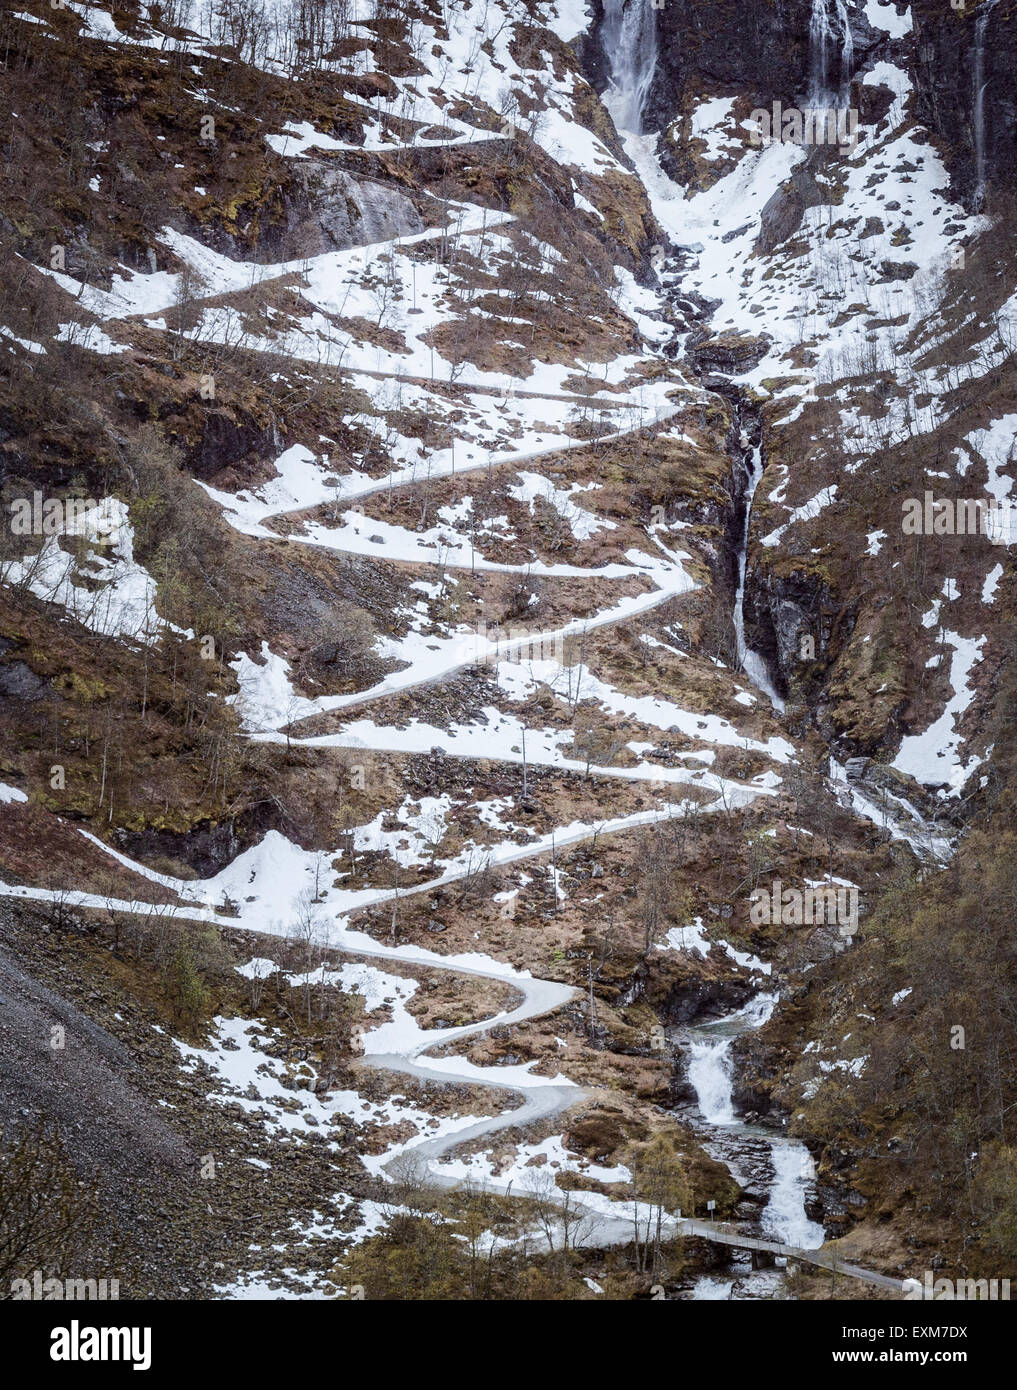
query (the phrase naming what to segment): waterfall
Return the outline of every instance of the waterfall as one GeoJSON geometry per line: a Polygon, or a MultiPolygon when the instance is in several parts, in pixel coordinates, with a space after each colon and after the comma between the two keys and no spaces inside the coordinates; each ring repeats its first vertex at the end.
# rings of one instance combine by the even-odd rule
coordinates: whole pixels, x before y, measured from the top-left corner
{"type": "Polygon", "coordinates": [[[979,211],[984,200],[986,183],[984,139],[984,97],[987,84],[984,73],[985,41],[989,18],[999,0],[985,0],[976,11],[973,66],[973,129],[975,153],[975,177],[974,210],[979,211]]]}
{"type": "Polygon", "coordinates": [[[737,1123],[732,1101],[732,1068],[729,1054],[732,1038],[728,1036],[715,1039],[697,1039],[692,1042],[688,1067],[689,1080],[696,1092],[700,1113],[708,1123],[727,1126],[737,1123]]]}
{"type": "Polygon", "coordinates": [[[738,578],[733,613],[733,623],[735,632],[737,664],[751,682],[766,695],[777,710],[783,712],[784,702],[775,690],[764,660],[758,653],[748,648],[745,638],[744,615],[744,598],[746,574],[748,540],[753,497],[762,475],[761,449],[757,445],[745,463],[746,479],[744,524],[738,560],[738,578]]]}
{"type": "Polygon", "coordinates": [[[853,67],[853,43],[846,0],[812,0],[809,30],[809,103],[814,108],[824,108],[832,105],[846,94],[853,67]],[[840,46],[839,76],[836,88],[831,88],[830,66],[831,52],[839,36],[840,46]]]}
{"type": "Polygon", "coordinates": [[[604,17],[601,31],[602,43],[610,68],[610,82],[604,100],[619,131],[641,134],[643,129],[643,111],[654,76],[658,51],[655,11],[651,0],[604,0],[604,17]]]}
{"type": "Polygon", "coordinates": [[[705,1026],[701,1035],[690,1040],[688,1078],[696,1093],[700,1113],[707,1123],[720,1126],[739,1125],[733,1106],[733,1066],[730,1050],[734,1038],[743,1032],[758,1029],[768,1020],[776,1004],[776,995],[762,992],[752,998],[742,1009],[714,1023],[705,1026]]]}
{"type": "Polygon", "coordinates": [[[776,1141],[771,1146],[771,1155],[775,1176],[768,1203],[762,1215],[762,1228],[772,1238],[800,1249],[815,1249],[823,1244],[825,1237],[824,1227],[808,1218],[805,1208],[805,1193],[807,1185],[814,1177],[814,1166],[808,1151],[802,1144],[776,1141]]]}
{"type": "MultiPolygon", "coordinates": [[[[730,1131],[732,1143],[744,1142],[751,1134],[756,1144],[761,1131],[751,1131],[735,1114],[733,1102],[734,1067],[730,1048],[736,1036],[759,1029],[771,1016],[778,996],[761,991],[740,1010],[693,1033],[688,1040],[688,1078],[696,1093],[699,1111],[705,1124],[730,1131]]],[[[761,1227],[768,1237],[801,1249],[812,1249],[822,1245],[825,1235],[822,1225],[809,1219],[805,1206],[806,1193],[816,1174],[808,1149],[799,1142],[780,1136],[769,1139],[769,1155],[774,1174],[767,1202],[761,1216],[761,1227]]],[[[713,1289],[701,1281],[694,1298],[730,1298],[732,1290],[713,1289]]],[[[724,1160],[731,1167],[731,1159],[726,1153],[724,1160]]],[[[739,1181],[744,1180],[731,1168],[739,1181]]]]}

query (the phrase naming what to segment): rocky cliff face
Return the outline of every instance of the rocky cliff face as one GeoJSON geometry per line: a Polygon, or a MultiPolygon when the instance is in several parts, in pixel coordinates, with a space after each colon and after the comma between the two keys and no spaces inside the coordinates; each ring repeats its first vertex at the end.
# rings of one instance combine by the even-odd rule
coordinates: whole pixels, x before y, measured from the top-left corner
{"type": "MultiPolygon", "coordinates": [[[[811,0],[749,0],[749,4],[726,0],[670,0],[653,11],[659,52],[656,70],[644,110],[645,129],[664,130],[677,120],[688,118],[705,92],[718,95],[736,94],[749,108],[769,106],[776,99],[788,106],[807,100],[810,75],[810,33],[811,0]]],[[[594,26],[578,48],[592,82],[602,91],[610,78],[611,64],[603,43],[604,0],[593,0],[594,26]]],[[[888,47],[888,34],[872,27],[861,10],[851,7],[848,20],[854,56],[852,65],[859,67],[888,47]]]]}
{"type": "Polygon", "coordinates": [[[1012,194],[1017,147],[1017,100],[1011,79],[1017,55],[1017,9],[1006,0],[987,0],[958,9],[938,5],[932,0],[919,0],[913,5],[915,50],[913,73],[920,117],[937,136],[951,177],[969,208],[975,204],[981,180],[990,196],[994,188],[1003,196],[1012,194]]]}

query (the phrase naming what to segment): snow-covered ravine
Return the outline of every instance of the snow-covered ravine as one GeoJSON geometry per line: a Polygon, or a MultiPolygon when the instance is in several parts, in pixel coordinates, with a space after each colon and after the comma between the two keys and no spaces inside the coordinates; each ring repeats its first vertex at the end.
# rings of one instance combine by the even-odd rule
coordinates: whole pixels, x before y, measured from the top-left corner
{"type": "MultiPolygon", "coordinates": [[[[790,674],[787,663],[774,655],[755,559],[799,554],[796,530],[835,503],[837,515],[853,501],[843,478],[840,498],[825,474],[809,488],[810,501],[788,484],[809,454],[783,453],[769,443],[794,415],[767,410],[824,389],[826,429],[843,431],[849,476],[871,460],[873,420],[848,385],[849,356],[866,345],[882,372],[889,368],[908,386],[920,435],[951,410],[950,370],[975,382],[994,363],[997,349],[977,337],[968,363],[922,366],[905,344],[945,267],[979,223],[953,204],[936,144],[910,125],[916,103],[905,67],[864,58],[856,74],[849,16],[858,0],[811,0],[807,97],[816,106],[849,101],[848,80],[854,75],[874,112],[893,99],[827,178],[825,161],[781,140],[746,143],[745,107],[736,95],[716,96],[713,79],[697,94],[692,80],[684,83],[682,119],[706,150],[688,147],[718,175],[681,185],[667,175],[648,116],[668,99],[659,93],[651,100],[658,59],[658,0],[603,0],[600,6],[548,5],[558,39],[600,23],[603,55],[612,71],[605,99],[634,170],[644,185],[658,230],[652,230],[680,253],[650,256],[661,281],[656,288],[636,283],[630,269],[605,275],[610,300],[589,343],[567,328],[561,350],[528,361],[524,342],[476,330],[476,361],[441,354],[477,316],[528,329],[530,320],[506,313],[510,291],[497,282],[500,269],[533,252],[537,288],[523,305],[532,318],[531,349],[547,295],[547,324],[557,323],[567,304],[541,287],[562,265],[566,286],[574,269],[571,260],[530,233],[526,218],[444,200],[447,215],[423,230],[266,266],[229,259],[168,227],[154,239],[163,263],[179,266],[149,274],[121,267],[108,291],[36,266],[89,317],[77,348],[115,359],[150,341],[141,332],[175,338],[173,361],[199,343],[262,355],[273,368],[291,361],[325,369],[343,379],[339,401],[350,406],[333,438],[310,431],[302,445],[273,425],[275,474],[233,494],[196,480],[200,503],[219,507],[242,553],[272,566],[355,572],[373,570],[387,581],[354,590],[387,635],[376,640],[377,669],[388,673],[369,687],[315,698],[297,692],[319,688],[312,664],[297,659],[314,634],[315,608],[300,625],[279,619],[279,605],[251,610],[247,648],[231,654],[239,691],[225,700],[239,717],[245,737],[264,746],[259,766],[272,767],[278,748],[378,751],[387,781],[350,829],[349,873],[331,842],[309,851],[272,830],[220,872],[203,880],[177,880],[119,853],[83,829],[90,847],[74,882],[100,892],[0,883],[0,898],[168,921],[210,921],[224,930],[291,938],[299,926],[321,949],[323,989],[328,977],[347,991],[362,971],[366,1031],[357,1065],[381,1076],[415,1077],[438,1086],[494,1088],[515,1097],[512,1108],[489,1117],[404,1114],[404,1137],[382,1154],[362,1154],[364,1169],[375,1178],[397,1181],[407,1175],[526,1196],[527,1179],[574,1166],[564,1151],[565,1120],[556,1120],[588,1094],[559,1068],[555,1045],[569,1056],[562,1038],[527,1064],[477,1065],[466,1054],[484,1036],[569,1010],[575,1034],[581,991],[562,981],[534,979],[525,967],[537,959],[502,927],[485,940],[481,919],[468,928],[476,948],[445,956],[422,945],[384,945],[391,915],[391,941],[397,941],[397,907],[402,902],[500,871],[494,903],[517,895],[530,876],[505,871],[534,861],[531,872],[549,874],[549,899],[559,890],[555,851],[602,837],[627,835],[684,812],[723,815],[724,836],[717,835],[716,859],[743,829],[772,837],[775,860],[784,852],[779,828],[755,825],[771,807],[778,817],[803,812],[793,783],[781,795],[781,777],[800,760],[811,775],[817,735],[796,749],[779,717],[785,710],[776,687],[790,674]],[[630,504],[620,523],[616,498],[594,480],[611,472],[612,444],[622,440],[625,478],[651,461],[636,441],[668,435],[713,464],[718,442],[712,423],[688,424],[710,448],[683,433],[680,419],[727,400],[736,421],[726,447],[735,476],[708,569],[723,589],[726,637],[709,645],[734,650],[736,662],[685,682],[647,663],[636,671],[613,651],[609,635],[630,624],[637,641],[706,667],[706,646],[690,629],[688,652],[637,629],[645,614],[653,631],[672,637],[705,564],[664,540],[692,524],[641,526],[642,508],[630,504]],[[496,984],[503,1012],[460,1028],[422,1028],[403,1002],[431,971],[496,984]],[[548,630],[489,637],[498,627],[462,615],[501,612],[501,595],[514,587],[499,579],[474,585],[446,570],[553,582],[520,616],[548,630]],[[724,362],[754,361],[742,372],[705,366],[710,387],[679,378],[682,336],[695,357],[699,331],[758,341],[746,353],[714,348],[724,362]],[[573,721],[582,690],[584,711],[630,741],[595,765],[579,756],[584,745],[566,723],[551,666],[566,683],[573,721]],[[785,211],[763,215],[793,172],[804,175],[808,206],[788,250],[758,236],[785,211]],[[530,768],[553,793],[539,809],[543,834],[517,816],[516,770],[530,768]],[[520,1138],[512,1167],[496,1175],[495,1157],[477,1140],[539,1124],[545,1139],[520,1138]],[[914,281],[883,274],[897,246],[921,249],[914,281]],[[93,869],[96,851],[125,870],[113,899],[93,869]],[[535,497],[556,513],[567,551],[533,519],[535,497]],[[445,773],[435,795],[414,796],[420,762],[445,773]],[[485,472],[490,500],[506,498],[506,515],[492,518],[479,505],[485,472]],[[392,503],[392,493],[416,487],[424,490],[419,527],[405,496],[392,503]],[[568,342],[597,347],[608,360],[568,359],[568,342]],[[592,535],[609,528],[627,539],[612,549],[602,535],[583,552],[592,535]],[[368,977],[402,987],[393,1000],[366,983],[368,977]],[[556,554],[610,560],[611,564],[554,563],[556,554]],[[404,764],[412,759],[414,782],[392,793],[404,764]],[[492,678],[455,680],[471,667],[487,666],[492,678]],[[140,900],[157,884],[170,899],[165,905],[140,900]],[[345,958],[413,971],[399,977],[345,958]],[[476,500],[456,485],[463,474],[476,480],[476,500]],[[299,319],[275,306],[304,300],[299,319]],[[738,826],[736,812],[753,807],[752,826],[738,826]],[[466,263],[484,264],[485,274],[472,284],[466,263]],[[713,767],[748,768],[736,782],[713,767]],[[366,1017],[380,1007],[391,1009],[389,1022],[366,1017]],[[556,1161],[538,1168],[532,1160],[553,1151],[556,1161]],[[523,563],[502,563],[501,555],[530,555],[523,563]],[[462,609],[449,590],[470,590],[462,609]],[[432,689],[455,682],[451,700],[432,689]],[[614,310],[634,326],[622,334],[614,310]],[[549,649],[561,654],[555,664],[543,659],[549,649]],[[579,494],[594,491],[587,512],[579,494]],[[765,410],[768,436],[756,427],[765,410]]],[[[389,97],[354,142],[318,133],[307,121],[263,138],[277,156],[298,160],[331,152],[393,154],[478,140],[481,168],[487,141],[508,138],[468,124],[475,102],[486,123],[502,95],[533,114],[531,139],[572,183],[576,210],[601,224],[600,240],[608,251],[614,239],[597,187],[627,171],[585,124],[591,108],[572,63],[551,62],[522,78],[514,55],[511,15],[488,26],[487,6],[442,6],[441,24],[422,13],[412,44],[419,56],[405,66],[408,77],[371,69],[400,93],[401,116],[394,134],[387,127],[397,103],[389,97]],[[428,129],[456,132],[451,140],[428,140],[428,129]],[[424,135],[402,145],[415,121],[424,135]]],[[[737,1235],[815,1252],[823,1243],[823,1229],[809,1217],[812,1163],[806,1150],[779,1130],[779,1121],[751,1125],[735,1112],[737,1039],[764,1025],[777,1005],[777,981],[754,959],[715,939],[760,992],[735,1014],[673,1030],[690,1082],[681,1118],[744,1189],[736,1218],[716,1229],[737,1246],[737,1235]]],[[[17,585],[99,636],[154,646],[166,631],[180,632],[157,612],[158,583],[135,558],[127,504],[112,498],[118,538],[103,533],[110,517],[98,512],[67,533],[78,545],[50,536],[37,554],[0,565],[0,584],[17,585]]],[[[892,768],[915,785],[935,787],[940,773],[956,797],[981,758],[962,756],[961,719],[988,670],[993,640],[946,618],[958,595],[954,579],[922,620],[942,654],[925,664],[950,682],[951,702],[926,729],[903,739],[892,768]]],[[[938,825],[856,757],[849,772],[831,757],[826,785],[845,810],[874,824],[920,859],[945,861],[952,852],[938,825]]],[[[986,189],[985,73],[999,0],[980,0],[969,63],[974,109],[975,209],[986,189]]],[[[742,1244],[724,1276],[701,1276],[691,1298],[759,1297],[780,1294],[780,1269],[743,1275],[742,1244]]],[[[584,1193],[584,1243],[591,1246],[630,1242],[633,1204],[584,1193]]],[[[967,436],[994,489],[1008,487],[1004,478],[1017,417],[1007,416],[967,436]]],[[[868,29],[879,28],[896,41],[912,31],[911,12],[866,0],[862,50],[871,49],[868,29]]],[[[325,803],[329,776],[347,770],[345,757],[314,756],[307,798],[325,803]]],[[[226,1049],[256,1019],[217,1019],[218,1038],[207,1045],[226,1049]]],[[[85,17],[94,39],[128,43],[101,9],[85,17]]],[[[667,1233],[722,1239],[702,1223],[670,1220],[667,1233]]],[[[283,796],[298,799],[301,758],[288,759],[283,796]]],[[[583,1172],[604,1182],[628,1182],[624,1167],[583,1172]]],[[[886,405],[888,438],[903,425],[893,393],[886,405]]],[[[981,602],[988,603],[1005,570],[999,563],[986,579],[981,602]]],[[[564,977],[582,980],[569,957],[548,957],[564,977]]],[[[294,382],[278,372],[271,400],[285,400],[294,382]]],[[[686,926],[667,932],[688,951],[697,930],[686,926]]],[[[28,800],[25,793],[0,784],[0,803],[28,800]]],[[[869,532],[870,556],[879,554],[886,530],[869,532]]],[[[430,937],[414,914],[402,935],[430,937]]],[[[610,897],[600,892],[587,911],[606,914],[610,897]]],[[[17,764],[34,806],[41,809],[31,776],[17,764]]],[[[363,1093],[396,1092],[375,1076],[363,1093]]],[[[780,601],[783,569],[772,571],[774,603],[780,601]]],[[[341,1092],[319,1102],[336,1112],[345,1104],[341,1092]]],[[[1017,323],[1017,298],[997,322],[1017,323]]],[[[47,348],[6,334],[30,354],[47,348]]],[[[369,1107],[349,1091],[354,1119],[369,1107]]],[[[724,1008],[743,997],[744,975],[724,1008]]],[[[661,42],[674,23],[661,13],[661,42]]],[[[695,882],[695,902],[704,902],[705,885],[695,882]]],[[[256,1044],[243,1044],[259,1070],[256,1044]]],[[[683,474],[674,474],[673,491],[680,491],[683,474]]]]}
{"type": "MultiPolygon", "coordinates": [[[[681,226],[690,208],[685,191],[673,182],[663,170],[656,152],[658,134],[643,132],[643,109],[652,84],[656,58],[655,13],[648,0],[633,0],[625,7],[617,0],[612,0],[605,6],[604,35],[611,65],[611,79],[601,98],[613,118],[627,154],[642,182],[655,215],[678,246],[685,240],[681,226]]],[[[743,428],[739,441],[742,452],[744,520],[736,562],[737,584],[732,616],[738,666],[748,680],[767,697],[777,712],[784,712],[784,703],[775,688],[763,657],[746,645],[744,618],[744,602],[752,504],[764,467],[760,446],[752,446],[743,428]]],[[[732,374],[722,392],[740,403],[745,396],[740,384],[732,374]]],[[[725,273],[736,279],[739,251],[733,250],[725,273]]]]}
{"type": "MultiPolygon", "coordinates": [[[[469,403],[482,420],[458,421],[451,447],[424,456],[412,439],[395,438],[389,451],[392,469],[380,479],[354,469],[340,476],[303,446],[293,445],[278,459],[274,479],[234,495],[201,484],[236,530],[261,542],[312,545],[331,552],[401,563],[566,578],[645,579],[646,589],[553,630],[495,642],[460,629],[438,637],[418,631],[384,645],[405,667],[365,691],[310,700],[295,693],[287,662],[263,641],[260,662],[242,654],[234,663],[241,691],[235,701],[248,734],[257,740],[410,753],[443,744],[448,755],[538,765],[587,776],[687,785],[715,798],[697,809],[730,813],[776,791],[780,777],[768,771],[746,786],[706,770],[658,766],[592,767],[565,756],[554,731],[531,730],[496,709],[486,727],[460,725],[443,731],[414,719],[400,728],[356,718],[338,733],[300,739],[282,732],[315,715],[346,710],[447,680],[477,662],[502,663],[655,609],[695,588],[684,553],[669,551],[652,526],[646,532],[649,553],[629,549],[624,563],[586,569],[572,565],[509,565],[486,560],[453,516],[443,533],[365,519],[352,504],[373,495],[495,468],[506,470],[662,428],[702,388],[656,375],[603,403],[614,424],[595,438],[576,438],[572,411],[550,409],[551,402],[575,406],[589,398],[562,391],[573,369],[537,365],[518,394],[498,374],[478,372],[459,392],[504,390],[504,409],[514,399],[513,449],[493,398],[469,403]],[[312,521],[285,538],[270,523],[332,503],[334,526],[312,521]]],[[[0,895],[83,908],[208,921],[268,936],[288,936],[300,913],[314,911],[313,936],[335,954],[453,973],[512,987],[520,1001],[503,1012],[465,1027],[422,1029],[404,1007],[393,1005],[393,1020],[364,1032],[362,1067],[443,1084],[497,1088],[519,1096],[518,1106],[493,1116],[446,1121],[363,1161],[369,1172],[396,1181],[408,1172],[432,1182],[525,1193],[527,1143],[510,1171],[496,1177],[480,1153],[455,1158],[452,1151],[508,1128],[545,1123],[586,1098],[569,1076],[534,1074],[535,1063],[481,1066],[447,1049],[531,1021],[568,1006],[578,995],[573,985],[540,979],[479,951],[447,956],[414,945],[386,946],[351,924],[359,912],[397,902],[595,837],[621,833],[682,813],[682,802],[590,824],[574,821],[520,846],[511,838],[467,846],[426,881],[403,887],[346,888],[330,871],[332,853],[304,851],[274,831],[204,882],[172,880],[91,841],[126,868],[173,891],[176,900],[165,907],[93,894],[0,884],[0,895]]],[[[728,1244],[747,1233],[802,1252],[819,1248],[824,1233],[805,1213],[809,1156],[784,1136],[740,1122],[732,1104],[731,1044],[737,1033],[762,1025],[776,997],[762,993],[739,1014],[686,1031],[690,1078],[700,1102],[693,1122],[705,1144],[743,1185],[766,1189],[760,1223],[735,1222],[723,1231],[728,1244]]],[[[661,171],[641,117],[652,80],[656,16],[650,0],[608,0],[604,11],[619,40],[611,46],[614,83],[609,105],[663,227],[677,234],[690,204],[661,171]]],[[[379,242],[415,306],[419,293],[427,311],[401,354],[344,341],[353,377],[404,381],[408,399],[422,406],[436,382],[433,350],[424,338],[439,322],[440,276],[403,254],[435,231],[379,242]]],[[[368,247],[269,268],[264,275],[299,275],[309,301],[325,312],[371,310],[362,285],[368,247]]],[[[779,711],[780,703],[761,657],[746,647],[744,603],[752,498],[764,468],[760,450],[743,437],[744,515],[732,616],[739,665],[779,711]]],[[[630,1242],[635,1214],[632,1203],[583,1192],[584,1242],[592,1247],[630,1242]]],[[[249,271],[168,232],[165,237],[186,264],[203,257],[207,299],[246,286],[249,271]]],[[[597,697],[670,728],[692,715],[660,700],[624,696],[593,676],[587,680],[597,697]]],[[[696,716],[697,740],[729,744],[738,731],[711,711],[696,716]]],[[[702,231],[727,276],[746,252],[743,243],[702,231]]],[[[233,310],[206,310],[192,338],[223,341],[233,310]]],[[[604,368],[604,390],[620,390],[639,359],[620,355],[604,368]]],[[[763,743],[738,736],[739,742],[784,764],[795,754],[791,743],[774,736],[763,743]]],[[[90,291],[92,311],[113,317],[141,311],[139,298],[115,302],[90,291]]],[[[134,276],[122,289],[173,296],[177,283],[134,276]]],[[[723,1239],[703,1222],[670,1219],[666,1232],[723,1239]]],[[[296,360],[321,350],[295,328],[283,342],[296,360]]],[[[497,242],[502,230],[482,213],[461,230],[497,242]]],[[[769,179],[793,160],[778,148],[758,156],[769,179]]],[[[379,819],[374,837],[388,849],[396,836],[379,819]]],[[[638,312],[632,321],[651,342],[658,331],[638,312]]],[[[628,1181],[621,1167],[599,1174],[607,1181],[628,1181]]],[[[390,855],[403,869],[427,861],[398,855],[390,855]]],[[[741,384],[730,378],[731,399],[742,400],[741,384]]],[[[165,304],[145,301],[150,315],[165,304]]]]}
{"type": "MultiPolygon", "coordinates": [[[[739,1120],[734,1110],[732,1042],[740,1033],[763,1026],[777,1002],[774,994],[760,993],[746,1007],[721,1020],[685,1030],[679,1040],[687,1056],[688,1078],[698,1097],[698,1114],[691,1118],[708,1152],[726,1164],[737,1182],[745,1186],[765,1155],[772,1178],[758,1233],[790,1246],[815,1250],[824,1243],[824,1228],[809,1219],[804,1206],[811,1161],[804,1146],[739,1120]]],[[[655,12],[636,0],[624,12],[615,0],[605,5],[604,38],[614,33],[614,44],[608,47],[612,81],[602,97],[614,120],[628,153],[645,185],[655,212],[671,233],[676,230],[662,213],[685,201],[685,194],[665,176],[655,154],[656,136],[644,134],[643,108],[652,83],[656,48],[644,39],[639,59],[633,56],[633,44],[619,41],[631,30],[654,32],[655,12]]],[[[764,469],[761,447],[742,428],[739,440],[744,477],[742,497],[743,521],[735,563],[737,578],[732,618],[738,668],[767,698],[777,712],[785,709],[761,655],[748,646],[745,633],[744,602],[753,499],[764,469]]],[[[772,1273],[743,1272],[738,1280],[699,1279],[692,1298],[772,1297],[776,1281],[772,1273]]],[[[740,404],[744,394],[733,376],[724,392],[740,404]]],[[[826,61],[824,37],[822,71],[825,83],[826,61]]],[[[817,7],[825,14],[825,0],[817,0],[817,7]]],[[[851,34],[844,19],[848,45],[851,34]]]]}

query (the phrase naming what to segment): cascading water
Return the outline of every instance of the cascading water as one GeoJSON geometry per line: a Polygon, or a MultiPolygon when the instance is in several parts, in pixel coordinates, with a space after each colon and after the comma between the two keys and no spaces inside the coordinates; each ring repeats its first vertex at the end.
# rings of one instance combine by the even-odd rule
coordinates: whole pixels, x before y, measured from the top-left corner
{"type": "Polygon", "coordinates": [[[689,1080],[696,1092],[700,1113],[709,1124],[728,1126],[736,1123],[732,1099],[732,1075],[730,1053],[731,1037],[722,1037],[716,1040],[703,1038],[692,1040],[688,1070],[689,1080]]]}
{"type": "Polygon", "coordinates": [[[729,1126],[740,1123],[734,1112],[732,1091],[733,1071],[730,1049],[734,1038],[742,1032],[754,1030],[767,1021],[776,1003],[776,996],[760,992],[741,1010],[702,1029],[700,1033],[690,1038],[688,1076],[697,1096],[697,1102],[703,1119],[712,1125],[729,1126]]]}
{"type": "MultiPolygon", "coordinates": [[[[763,472],[760,447],[756,446],[744,459],[746,478],[744,523],[738,562],[738,578],[733,613],[733,621],[736,643],[736,655],[738,666],[752,683],[766,695],[777,710],[783,712],[785,705],[772,683],[764,660],[758,653],[748,648],[745,637],[744,616],[744,601],[748,540],[753,497],[763,472]]],[[[748,443],[743,435],[743,447],[748,443]]]]}
{"type": "Polygon", "coordinates": [[[730,1279],[725,1280],[702,1276],[697,1281],[691,1296],[694,1301],[721,1301],[730,1300],[734,1282],[730,1279]]]}
{"type": "Polygon", "coordinates": [[[605,0],[603,22],[601,31],[603,47],[610,66],[610,84],[604,100],[619,131],[641,134],[643,130],[643,113],[655,72],[658,52],[655,10],[650,0],[605,0]]]}
{"type": "Polygon", "coordinates": [[[791,1142],[774,1141],[770,1149],[775,1176],[768,1203],[763,1213],[761,1223],[766,1234],[782,1243],[802,1249],[813,1249],[821,1245],[826,1237],[822,1225],[810,1220],[805,1209],[805,1194],[808,1183],[814,1178],[814,1166],[807,1149],[802,1145],[791,1142]]]}
{"type": "MultiPolygon", "coordinates": [[[[805,1204],[808,1187],[814,1175],[810,1156],[805,1146],[743,1121],[735,1114],[732,1091],[734,1075],[731,1047],[736,1036],[763,1026],[776,1006],[776,995],[762,992],[734,1014],[691,1031],[686,1040],[688,1055],[688,1079],[696,1094],[699,1112],[705,1126],[718,1131],[714,1141],[723,1148],[722,1158],[738,1182],[745,1183],[742,1167],[758,1166],[761,1155],[767,1155],[773,1176],[759,1223],[765,1237],[802,1249],[818,1249],[826,1237],[822,1226],[808,1218],[805,1204]]],[[[732,1298],[743,1282],[699,1279],[691,1296],[696,1299],[732,1298]]]]}
{"type": "Polygon", "coordinates": [[[846,93],[852,72],[853,58],[853,39],[845,0],[812,0],[809,31],[809,103],[816,109],[832,106],[846,93]],[[831,86],[831,55],[838,42],[840,51],[839,62],[839,79],[836,87],[831,86]]]}
{"type": "Polygon", "coordinates": [[[984,202],[986,183],[985,154],[985,119],[984,100],[987,83],[985,76],[985,42],[989,19],[999,0],[984,0],[976,12],[972,73],[973,91],[973,129],[975,156],[975,182],[974,207],[977,212],[984,202]]]}

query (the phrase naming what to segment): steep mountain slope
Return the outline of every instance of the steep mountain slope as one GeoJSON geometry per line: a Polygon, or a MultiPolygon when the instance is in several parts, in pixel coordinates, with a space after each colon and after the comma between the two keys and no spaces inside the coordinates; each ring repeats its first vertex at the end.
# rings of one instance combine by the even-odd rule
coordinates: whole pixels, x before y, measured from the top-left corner
{"type": "MultiPolygon", "coordinates": [[[[704,1274],[729,1255],[679,1219],[714,1203],[736,1231],[815,1251],[831,1236],[864,1268],[835,1294],[862,1297],[943,1258],[958,1276],[1007,1272],[1011,1191],[1012,984],[1003,849],[1010,822],[1012,331],[1017,302],[1005,155],[1013,130],[986,34],[1010,32],[1006,0],[964,17],[880,4],[576,3],[569,0],[81,5],[3,12],[9,113],[4,130],[0,590],[0,890],[9,967],[33,1019],[74,1007],[68,1054],[80,1071],[94,1048],[138,1096],[111,1105],[110,1132],[159,1105],[176,1199],[160,1256],[134,1277],[143,1296],[323,1295],[360,1283],[374,1297],[641,1295],[657,1280],[674,1296],[814,1296],[808,1274],[704,1274]],[[829,139],[771,138],[774,106],[832,116],[829,139]],[[500,1262],[482,1293],[456,1242],[495,1233],[500,1262]],[[991,1097],[981,1093],[988,1033],[970,1011],[984,972],[993,979],[991,1097]],[[991,880],[978,951],[970,951],[966,869],[991,880]],[[952,1053],[959,1025],[970,1049],[947,1087],[927,1084],[936,1047],[952,1053]],[[915,1135],[965,1115],[930,1171],[915,1135]],[[990,526],[957,527],[959,501],[995,501],[990,526]],[[202,1205],[216,1214],[199,1259],[190,1232],[202,1205]],[[928,931],[945,940],[947,977],[927,967],[928,931]],[[968,1184],[969,1216],[948,1209],[956,1175],[968,1184]]],[[[76,1082],[54,1085],[39,1079],[0,1095],[0,1119],[57,1119],[71,1166],[93,1175],[76,1082]]],[[[147,1177],[107,1172],[107,1210],[152,1206],[147,1177]]],[[[3,1073],[24,1072],[33,1023],[3,1036],[3,1073]]],[[[100,1253],[128,1237],[111,1218],[93,1234],[100,1253]]]]}

